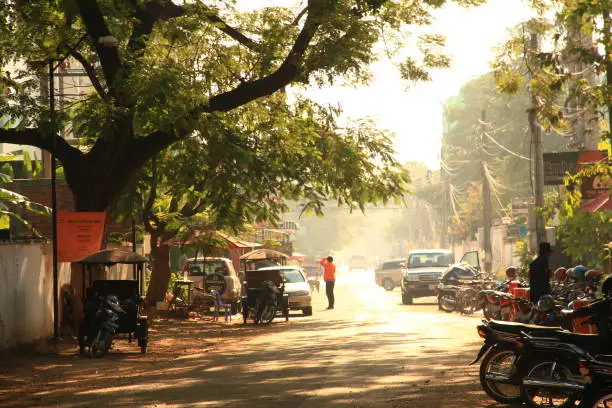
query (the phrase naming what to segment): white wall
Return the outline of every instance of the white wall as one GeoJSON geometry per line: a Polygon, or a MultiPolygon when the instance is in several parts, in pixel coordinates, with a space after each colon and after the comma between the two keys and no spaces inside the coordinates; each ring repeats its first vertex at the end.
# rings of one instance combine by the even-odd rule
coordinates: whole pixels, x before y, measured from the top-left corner
{"type": "MultiPolygon", "coordinates": [[[[5,349],[21,344],[30,343],[41,338],[50,337],[53,333],[53,297],[52,264],[49,244],[0,244],[0,349],[5,349]]],[[[59,287],[69,282],[70,274],[70,264],[60,264],[59,287]]]]}

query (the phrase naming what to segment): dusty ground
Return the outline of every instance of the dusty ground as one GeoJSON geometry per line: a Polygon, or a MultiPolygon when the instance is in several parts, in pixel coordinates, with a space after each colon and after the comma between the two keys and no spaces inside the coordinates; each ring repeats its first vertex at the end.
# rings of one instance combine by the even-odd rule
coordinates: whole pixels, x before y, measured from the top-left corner
{"type": "Polygon", "coordinates": [[[327,311],[324,293],[315,294],[314,317],[295,317],[287,323],[280,319],[268,327],[243,326],[239,315],[229,324],[196,320],[158,319],[151,328],[150,351],[142,356],[135,345],[123,340],[117,341],[111,353],[103,359],[91,359],[76,356],[76,348],[64,346],[59,355],[15,354],[2,356],[0,367],[0,406],[27,407],[298,407],[498,407],[480,388],[476,368],[465,365],[475,356],[480,344],[475,328],[480,319],[439,312],[433,298],[417,300],[417,305],[401,306],[399,289],[389,293],[373,285],[371,273],[357,273],[341,275],[337,287],[337,303],[335,311],[327,311]]]}

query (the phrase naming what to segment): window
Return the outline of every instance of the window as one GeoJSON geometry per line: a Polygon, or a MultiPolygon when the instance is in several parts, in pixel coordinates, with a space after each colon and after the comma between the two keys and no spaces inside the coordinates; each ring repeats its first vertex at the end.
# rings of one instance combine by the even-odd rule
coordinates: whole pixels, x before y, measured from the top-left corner
{"type": "Polygon", "coordinates": [[[430,267],[444,267],[448,266],[453,262],[452,255],[447,253],[417,253],[415,254],[411,254],[409,258],[408,265],[409,268],[430,267]]]}
{"type": "Polygon", "coordinates": [[[304,282],[305,280],[303,275],[300,270],[296,269],[291,269],[293,270],[283,270],[281,271],[286,281],[286,283],[293,283],[304,282]]]}
{"type": "Polygon", "coordinates": [[[210,260],[204,261],[190,262],[188,270],[190,276],[207,276],[216,273],[226,276],[228,275],[228,271],[226,267],[225,262],[221,260],[210,260]]]}
{"type": "Polygon", "coordinates": [[[385,262],[382,267],[382,270],[396,269],[400,269],[403,266],[404,262],[402,261],[392,261],[390,262],[385,262]]]}

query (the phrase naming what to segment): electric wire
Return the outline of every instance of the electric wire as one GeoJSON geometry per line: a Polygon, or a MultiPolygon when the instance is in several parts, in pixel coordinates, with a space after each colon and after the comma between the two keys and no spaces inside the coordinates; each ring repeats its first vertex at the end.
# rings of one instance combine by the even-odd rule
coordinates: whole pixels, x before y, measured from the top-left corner
{"type": "Polygon", "coordinates": [[[521,159],[531,161],[531,159],[521,155],[515,152],[504,146],[496,140],[490,135],[486,132],[482,133],[499,147],[512,155],[521,159]]]}

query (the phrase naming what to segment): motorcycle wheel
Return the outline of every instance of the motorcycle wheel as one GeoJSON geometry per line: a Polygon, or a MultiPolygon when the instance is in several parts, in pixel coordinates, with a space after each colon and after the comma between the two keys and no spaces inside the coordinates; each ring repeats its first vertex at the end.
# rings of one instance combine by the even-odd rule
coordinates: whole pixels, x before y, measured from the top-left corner
{"type": "Polygon", "coordinates": [[[455,296],[453,296],[446,294],[440,294],[438,297],[438,303],[439,309],[449,313],[453,312],[455,309],[455,304],[456,300],[455,296]],[[451,302],[448,301],[451,300],[451,302]]]}
{"type": "Polygon", "coordinates": [[[460,308],[460,312],[463,314],[473,314],[477,309],[477,292],[471,289],[463,291],[460,295],[460,297],[457,301],[460,308]]]}
{"type": "MultiPolygon", "coordinates": [[[[560,389],[548,389],[540,387],[521,385],[521,392],[524,402],[528,407],[537,408],[546,407],[565,408],[574,407],[575,403],[579,396],[576,392],[560,389]]],[[[570,368],[563,364],[552,361],[541,360],[535,362],[529,369],[526,377],[528,377],[545,380],[561,380],[573,377],[570,368]],[[553,367],[556,363],[556,367],[553,373],[553,367]]]]}
{"type": "Polygon", "coordinates": [[[484,317],[489,320],[501,320],[501,316],[500,313],[497,313],[491,310],[490,306],[487,302],[482,308],[484,317]]]}
{"type": "Polygon", "coordinates": [[[608,408],[612,407],[612,387],[606,387],[591,393],[585,393],[579,405],[580,408],[608,408]]]}
{"type": "Polygon", "coordinates": [[[276,307],[273,305],[265,305],[261,311],[259,318],[259,323],[262,324],[270,324],[274,318],[276,313],[276,307]]]}
{"type": "Polygon", "coordinates": [[[112,343],[112,334],[99,331],[96,337],[92,343],[90,349],[90,356],[93,357],[100,358],[104,356],[108,351],[112,343]]]}
{"type": "Polygon", "coordinates": [[[503,404],[514,404],[522,402],[521,389],[519,385],[503,383],[486,378],[486,374],[495,374],[507,376],[511,376],[516,355],[513,350],[497,347],[493,347],[486,355],[481,362],[479,375],[482,388],[491,398],[503,404]]]}

